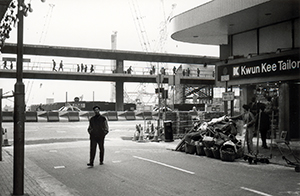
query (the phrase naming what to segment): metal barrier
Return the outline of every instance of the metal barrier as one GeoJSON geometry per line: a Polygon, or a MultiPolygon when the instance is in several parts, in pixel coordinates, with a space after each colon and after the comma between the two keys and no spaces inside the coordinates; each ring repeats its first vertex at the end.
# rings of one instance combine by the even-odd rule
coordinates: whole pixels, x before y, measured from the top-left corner
{"type": "Polygon", "coordinates": [[[59,117],[59,112],[47,112],[47,121],[50,122],[59,122],[60,118],[59,117]]]}
{"type": "Polygon", "coordinates": [[[12,111],[3,111],[2,114],[2,122],[11,122],[15,121],[12,119],[14,119],[13,115],[14,116],[12,111]]]}
{"type": "Polygon", "coordinates": [[[73,122],[80,121],[79,114],[79,112],[77,111],[69,111],[68,114],[68,118],[69,122],[73,122]]]}
{"type": "Polygon", "coordinates": [[[116,112],[107,112],[106,115],[107,115],[107,119],[110,121],[117,121],[118,119],[118,113],[116,112]]]}
{"type": "Polygon", "coordinates": [[[38,122],[38,117],[37,112],[31,111],[29,111],[25,113],[25,121],[28,122],[38,122]]]}
{"type": "MultiPolygon", "coordinates": [[[[204,112],[200,113],[189,111],[181,111],[171,112],[160,112],[160,119],[163,119],[165,121],[173,121],[172,125],[175,131],[179,133],[184,133],[186,129],[192,128],[193,118],[197,117],[203,120],[210,119],[222,116],[225,114],[222,112],[204,112]]],[[[62,112],[54,111],[27,111],[25,114],[25,118],[26,122],[34,122],[45,121],[45,119],[49,122],[59,122],[61,117],[67,118],[69,122],[79,121],[84,120],[88,120],[94,115],[94,111],[80,111],[82,112],[74,111],[66,111],[62,112]]],[[[158,120],[158,112],[146,111],[141,112],[129,111],[124,112],[108,111],[106,112],[104,111],[100,113],[105,116],[109,121],[118,121],[120,117],[125,117],[120,120],[137,120],[141,119],[146,120],[158,120]]],[[[2,122],[13,122],[13,111],[4,111],[2,117],[2,122]]]]}
{"type": "Polygon", "coordinates": [[[131,111],[127,111],[125,114],[126,121],[127,120],[136,120],[135,112],[131,111]]]}

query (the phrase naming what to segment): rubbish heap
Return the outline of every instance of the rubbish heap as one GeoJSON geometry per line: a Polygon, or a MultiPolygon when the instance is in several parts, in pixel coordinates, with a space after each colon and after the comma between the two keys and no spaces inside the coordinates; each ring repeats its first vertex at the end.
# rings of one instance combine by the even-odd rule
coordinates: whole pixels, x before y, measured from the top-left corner
{"type": "Polygon", "coordinates": [[[210,121],[201,123],[200,122],[196,122],[191,130],[186,134],[182,140],[177,146],[175,150],[185,152],[189,154],[195,154],[201,156],[205,156],[213,158],[220,159],[223,161],[234,161],[235,159],[243,157],[244,150],[242,145],[242,141],[236,138],[237,132],[237,127],[235,122],[231,120],[226,116],[223,116],[219,118],[214,118],[210,121]]]}

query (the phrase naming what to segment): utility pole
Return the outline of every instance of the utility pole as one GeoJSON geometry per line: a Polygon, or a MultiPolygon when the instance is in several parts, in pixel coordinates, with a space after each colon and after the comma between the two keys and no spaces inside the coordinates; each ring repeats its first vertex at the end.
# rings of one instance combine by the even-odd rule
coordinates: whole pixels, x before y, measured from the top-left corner
{"type": "Polygon", "coordinates": [[[2,161],[2,145],[3,135],[2,120],[2,89],[0,89],[0,161],[2,161]]]}
{"type": "Polygon", "coordinates": [[[24,18],[22,10],[22,5],[24,5],[24,0],[18,0],[18,12],[17,16],[18,18],[17,49],[17,70],[16,75],[17,81],[15,85],[14,102],[14,159],[13,164],[14,162],[13,169],[13,195],[24,195],[24,141],[25,109],[25,97],[24,84],[22,80],[23,78],[23,28],[24,18]]]}

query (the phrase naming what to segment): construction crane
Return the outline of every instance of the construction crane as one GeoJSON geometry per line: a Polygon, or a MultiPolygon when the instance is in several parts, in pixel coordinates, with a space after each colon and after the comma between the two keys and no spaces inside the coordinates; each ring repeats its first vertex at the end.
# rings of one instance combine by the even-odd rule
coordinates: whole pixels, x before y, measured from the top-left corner
{"type": "MultiPolygon", "coordinates": [[[[53,4],[49,4],[49,7],[47,13],[45,17],[45,21],[43,27],[39,41],[39,44],[44,43],[44,42],[46,38],[49,27],[49,26],[52,16],[53,9],[55,5],[53,4]]],[[[28,102],[31,94],[32,89],[34,82],[34,80],[30,80],[26,86],[27,86],[25,94],[28,94],[27,99],[25,102],[26,106],[28,102]]],[[[42,85],[43,84],[40,84],[40,89],[42,85]]],[[[37,64],[39,60],[37,60],[36,62],[37,64]]]]}
{"type": "MultiPolygon", "coordinates": [[[[170,13],[166,18],[165,13],[164,1],[162,0],[161,1],[161,7],[163,15],[163,19],[160,25],[159,37],[156,42],[155,47],[152,47],[149,41],[148,35],[144,24],[144,18],[141,14],[139,6],[137,0],[129,0],[132,15],[136,29],[138,33],[138,35],[142,49],[145,52],[165,52],[164,50],[165,42],[166,44],[168,34],[167,29],[167,25],[169,21],[172,16],[174,8],[175,8],[176,4],[172,4],[172,8],[170,13]]],[[[156,67],[157,73],[159,72],[159,67],[163,67],[158,64],[160,63],[154,64],[150,62],[150,68],[152,67],[156,67]]],[[[145,95],[145,89],[143,89],[138,93],[137,97],[140,97],[140,93],[144,93],[145,95]]],[[[150,99],[154,96],[152,95],[150,99]]],[[[141,100],[137,98],[136,100],[141,100]]],[[[141,84],[143,87],[145,86],[141,84]]],[[[155,102],[158,100],[154,100],[155,102]]],[[[127,95],[125,96],[128,96],[128,92],[127,95]]]]}
{"type": "Polygon", "coordinates": [[[143,51],[148,52],[152,52],[151,46],[150,44],[143,20],[143,16],[141,15],[139,6],[137,0],[131,0],[130,2],[129,0],[132,16],[133,17],[135,26],[139,33],[138,34],[138,35],[142,49],[143,51]]]}
{"type": "Polygon", "coordinates": [[[164,52],[166,41],[167,43],[168,33],[168,22],[169,24],[171,17],[172,19],[174,9],[176,8],[176,4],[172,4],[171,10],[169,14],[166,17],[165,10],[164,0],[161,0],[161,6],[163,14],[163,19],[160,24],[160,29],[158,42],[157,40],[156,44],[155,51],[163,53],[167,52],[165,50],[164,52]]]}

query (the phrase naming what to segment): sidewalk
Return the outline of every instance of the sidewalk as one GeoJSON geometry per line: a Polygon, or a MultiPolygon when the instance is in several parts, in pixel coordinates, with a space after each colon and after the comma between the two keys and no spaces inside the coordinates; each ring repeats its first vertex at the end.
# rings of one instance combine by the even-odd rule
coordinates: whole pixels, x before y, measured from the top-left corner
{"type": "MultiPolygon", "coordinates": [[[[264,156],[269,157],[270,164],[275,164],[283,166],[288,166],[287,162],[281,157],[284,156],[289,160],[293,162],[297,162],[293,156],[286,145],[284,143],[280,144],[277,144],[273,141],[271,146],[271,140],[267,138],[267,144],[269,147],[269,149],[265,149],[261,147],[262,145],[261,140],[259,140],[259,146],[258,150],[259,154],[264,156]],[[279,150],[278,146],[279,146],[283,153],[283,156],[279,150]]],[[[292,151],[297,158],[300,159],[300,141],[293,141],[289,143],[292,150],[292,151]]],[[[166,146],[166,149],[173,150],[175,150],[176,147],[180,141],[181,140],[176,140],[173,142],[160,142],[166,146]]],[[[256,153],[257,139],[253,138],[253,146],[256,153]]],[[[237,159],[234,161],[239,161],[244,162],[248,164],[244,159],[237,159]]],[[[243,139],[238,137],[237,137],[237,139],[243,139]]],[[[257,164],[261,164],[263,163],[259,163],[257,164]]]]}
{"type": "MultiPolygon", "coordinates": [[[[42,185],[39,181],[40,176],[38,176],[33,172],[32,168],[38,168],[25,158],[24,183],[24,194],[31,196],[50,196],[63,195],[61,196],[72,195],[63,187],[64,185],[58,183],[54,193],[53,187],[50,191],[48,185],[42,185]]],[[[2,157],[2,161],[0,161],[0,196],[8,196],[12,195],[13,189],[13,157],[11,154],[11,149],[6,149],[6,147],[3,147],[2,157]]],[[[271,153],[273,154],[270,160],[270,164],[276,164],[284,167],[288,164],[282,158],[282,156],[277,146],[273,144],[272,151],[269,151],[272,149],[264,149],[259,146],[259,153],[269,157],[271,153]]],[[[168,150],[174,150],[180,141],[179,139],[172,142],[164,142],[162,141],[157,143],[155,142],[152,143],[156,145],[160,145],[164,147],[168,150]]],[[[300,142],[299,141],[295,142],[291,142],[291,146],[296,156],[300,158],[300,142]]],[[[282,143],[282,148],[285,154],[284,155],[290,160],[294,162],[296,160],[288,153],[286,146],[282,143]]],[[[247,164],[249,163],[242,159],[237,159],[234,161],[243,162],[247,164]]],[[[256,138],[254,138],[252,142],[256,145],[256,138]]],[[[267,141],[269,146],[270,146],[270,141],[267,141]]],[[[257,163],[260,164],[265,164],[263,163],[257,163]]],[[[294,169],[293,167],[289,169],[294,169]]],[[[254,149],[256,149],[255,145],[254,149]]],[[[42,177],[45,178],[45,176],[42,177]]],[[[51,178],[51,176],[48,177],[51,178]]]]}
{"type": "MultiPolygon", "coordinates": [[[[0,187],[0,195],[3,196],[8,196],[12,195],[13,191],[13,157],[9,152],[7,149],[6,151],[4,146],[2,154],[2,161],[0,161],[0,174],[1,172],[0,179],[1,182],[0,187]]],[[[31,196],[49,196],[54,195],[45,191],[37,181],[34,176],[25,169],[24,172],[24,194],[31,196]]]]}

